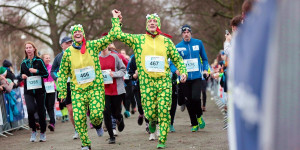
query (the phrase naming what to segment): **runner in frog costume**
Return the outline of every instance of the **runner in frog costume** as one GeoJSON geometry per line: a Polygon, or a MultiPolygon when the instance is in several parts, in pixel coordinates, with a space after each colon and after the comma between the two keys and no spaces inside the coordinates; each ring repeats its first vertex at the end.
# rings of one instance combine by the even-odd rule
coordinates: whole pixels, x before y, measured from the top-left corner
{"type": "Polygon", "coordinates": [[[120,26],[119,19],[121,15],[121,12],[117,10],[113,10],[114,18],[112,19],[113,25],[113,29],[112,36],[129,46],[134,50],[139,77],[142,102],[143,109],[146,117],[150,122],[149,127],[150,132],[154,133],[156,129],[156,121],[158,120],[159,123],[160,135],[158,143],[157,148],[165,148],[165,141],[166,143],[170,122],[170,116],[169,112],[171,107],[172,99],[172,85],[170,75],[170,70],[168,62],[168,57],[173,62],[180,72],[182,78],[182,82],[185,82],[187,73],[182,57],[180,56],[171,40],[164,36],[170,36],[159,31],[161,27],[160,23],[160,19],[157,14],[146,15],[147,21],[146,34],[128,34],[122,32],[120,26]],[[118,14],[119,18],[115,17],[115,14],[118,14]]]}
{"type": "Polygon", "coordinates": [[[114,39],[110,34],[100,39],[96,40],[86,41],[84,31],[82,25],[75,25],[71,27],[71,31],[73,43],[73,45],[66,49],[61,62],[60,69],[58,76],[58,85],[60,88],[59,94],[59,98],[66,99],[67,91],[67,83],[68,77],[70,77],[71,89],[71,94],[73,111],[76,131],[79,133],[82,144],[82,149],[91,149],[91,142],[88,136],[87,131],[87,126],[86,122],[87,118],[86,113],[89,106],[90,112],[90,118],[91,122],[99,135],[101,131],[101,124],[103,119],[104,101],[105,96],[104,89],[103,79],[98,55],[100,51],[106,48],[114,39]]]}

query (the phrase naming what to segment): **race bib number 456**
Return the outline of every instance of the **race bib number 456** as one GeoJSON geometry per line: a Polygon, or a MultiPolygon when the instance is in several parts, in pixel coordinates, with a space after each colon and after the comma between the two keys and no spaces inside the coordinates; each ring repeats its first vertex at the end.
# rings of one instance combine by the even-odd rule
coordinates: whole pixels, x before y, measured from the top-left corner
{"type": "Polygon", "coordinates": [[[166,59],[162,56],[146,56],[145,59],[145,66],[147,70],[147,71],[152,72],[164,72],[165,70],[164,66],[165,60],[166,59]]]}
{"type": "Polygon", "coordinates": [[[91,66],[90,66],[83,68],[79,69],[75,69],[76,81],[77,79],[78,84],[82,84],[92,82],[95,78],[95,71],[93,67],[91,66]]]}

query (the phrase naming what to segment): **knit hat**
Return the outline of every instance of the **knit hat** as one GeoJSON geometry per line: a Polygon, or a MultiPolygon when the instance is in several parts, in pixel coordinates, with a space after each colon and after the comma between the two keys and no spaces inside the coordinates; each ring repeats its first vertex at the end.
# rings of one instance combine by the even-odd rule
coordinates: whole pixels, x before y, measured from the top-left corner
{"type": "Polygon", "coordinates": [[[4,66],[2,67],[8,67],[12,66],[12,63],[10,61],[6,60],[4,60],[2,65],[4,66]]]}
{"type": "Polygon", "coordinates": [[[86,50],[86,45],[85,34],[83,28],[81,24],[76,25],[72,26],[71,25],[70,31],[72,35],[73,44],[77,46],[81,46],[81,53],[84,54],[86,50]],[[81,31],[83,34],[83,38],[82,42],[76,42],[74,36],[75,31],[81,31]]]}
{"type": "Polygon", "coordinates": [[[155,13],[150,15],[148,14],[147,13],[146,20],[147,18],[146,23],[146,29],[147,33],[149,33],[153,36],[151,37],[155,37],[157,35],[161,34],[166,36],[167,37],[172,38],[172,36],[162,32],[161,32],[160,28],[161,30],[161,26],[160,17],[155,13]],[[157,22],[157,28],[155,32],[154,33],[150,32],[150,30],[148,28],[148,21],[151,19],[155,19],[157,22]]]}
{"type": "Polygon", "coordinates": [[[186,24],[187,25],[183,25],[181,28],[181,33],[182,33],[187,30],[192,33],[191,27],[190,26],[186,24]]]}
{"type": "Polygon", "coordinates": [[[0,67],[0,75],[2,75],[6,74],[7,70],[5,67],[0,67]]]}

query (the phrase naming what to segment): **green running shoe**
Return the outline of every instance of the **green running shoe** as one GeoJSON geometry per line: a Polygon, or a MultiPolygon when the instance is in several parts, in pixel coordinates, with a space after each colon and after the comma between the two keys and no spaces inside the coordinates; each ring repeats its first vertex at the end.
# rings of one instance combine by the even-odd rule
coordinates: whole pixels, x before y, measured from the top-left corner
{"type": "Polygon", "coordinates": [[[175,129],[173,125],[169,125],[171,126],[169,128],[170,132],[175,132],[175,129]]]}
{"type": "Polygon", "coordinates": [[[166,145],[160,142],[159,143],[157,146],[157,149],[165,149],[166,145]]]}
{"type": "Polygon", "coordinates": [[[202,116],[199,118],[197,118],[197,120],[199,124],[200,129],[203,129],[205,126],[206,125],[204,120],[202,116]]]}
{"type": "Polygon", "coordinates": [[[198,131],[199,127],[199,125],[195,125],[197,126],[193,126],[191,130],[193,132],[194,132],[198,131]]]}
{"type": "Polygon", "coordinates": [[[149,124],[149,129],[150,133],[155,133],[156,129],[156,122],[154,121],[150,121],[149,124]]]}

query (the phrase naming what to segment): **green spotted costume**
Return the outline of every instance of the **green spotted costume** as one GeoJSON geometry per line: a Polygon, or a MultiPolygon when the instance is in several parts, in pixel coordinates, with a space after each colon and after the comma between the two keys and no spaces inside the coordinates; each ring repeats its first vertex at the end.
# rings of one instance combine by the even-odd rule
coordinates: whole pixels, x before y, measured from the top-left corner
{"type": "Polygon", "coordinates": [[[107,47],[114,39],[110,33],[106,36],[102,38],[97,40],[85,41],[85,37],[83,27],[80,25],[76,25],[71,27],[71,32],[73,41],[73,45],[66,49],[63,56],[58,75],[58,85],[60,89],[59,94],[59,98],[63,99],[66,98],[67,92],[67,83],[68,77],[70,77],[71,95],[73,111],[75,126],[76,131],[79,133],[82,144],[82,146],[91,146],[91,142],[88,136],[87,131],[87,125],[86,123],[87,117],[86,113],[89,106],[90,112],[90,119],[93,125],[96,129],[99,128],[101,123],[103,119],[103,114],[105,99],[104,101],[105,96],[103,80],[101,69],[98,56],[99,52],[107,47]],[[74,31],[79,31],[83,32],[84,37],[83,42],[77,43],[74,39],[74,31]]]}
{"type": "MultiPolygon", "coordinates": [[[[187,71],[182,58],[179,54],[174,45],[172,41],[168,38],[157,33],[157,32],[149,34],[134,34],[122,33],[118,18],[112,18],[113,28],[111,34],[113,36],[117,39],[129,46],[134,50],[140,84],[141,95],[142,101],[142,106],[145,113],[145,117],[150,121],[150,124],[158,120],[159,124],[160,133],[159,142],[164,145],[167,139],[168,130],[170,123],[170,116],[169,112],[171,107],[172,97],[172,85],[170,75],[170,70],[168,62],[168,57],[173,62],[180,72],[187,75],[187,71]]],[[[160,18],[155,14],[147,15],[147,23],[149,19],[155,19],[157,22],[158,28],[160,28],[160,18]]],[[[146,29],[148,32],[150,31],[146,29]]]]}

